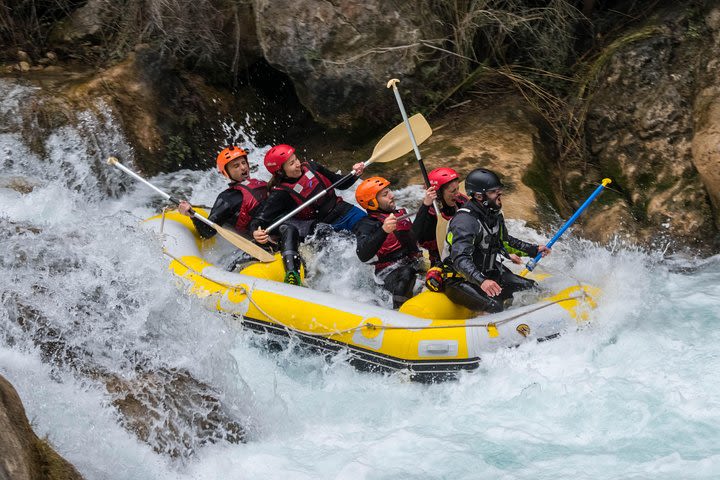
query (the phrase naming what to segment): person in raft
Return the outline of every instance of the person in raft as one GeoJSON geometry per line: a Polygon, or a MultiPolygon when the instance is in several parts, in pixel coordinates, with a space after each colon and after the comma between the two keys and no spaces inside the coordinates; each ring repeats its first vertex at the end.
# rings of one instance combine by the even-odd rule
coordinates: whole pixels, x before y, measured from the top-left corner
{"type": "Polygon", "coordinates": [[[514,292],[535,287],[535,282],[514,274],[497,259],[497,255],[501,254],[517,264],[523,263],[519,256],[536,256],[539,252],[544,256],[550,253],[549,248],[524,242],[508,235],[501,210],[502,206],[503,185],[497,175],[491,171],[480,168],[472,171],[465,180],[465,187],[470,200],[459,209],[449,224],[443,252],[443,284],[446,295],[453,301],[475,311],[498,312],[504,310],[504,301],[511,298],[514,292]]]}
{"type": "MultiPolygon", "coordinates": [[[[417,231],[411,220],[403,217],[406,213],[405,209],[397,209],[393,192],[389,188],[391,182],[381,177],[372,177],[365,180],[357,187],[355,195],[359,204],[367,210],[367,215],[356,224],[353,230],[356,236],[356,252],[359,259],[365,263],[377,257],[374,263],[376,281],[392,294],[393,308],[397,309],[412,296],[416,280],[421,268],[421,255],[417,242],[417,231]]],[[[424,205],[431,204],[434,190],[428,189],[423,200],[424,205]]]]}
{"type": "MultiPolygon", "coordinates": [[[[219,194],[212,208],[208,218],[219,225],[230,226],[242,235],[249,236],[249,225],[253,215],[257,214],[268,195],[267,183],[249,177],[250,168],[248,162],[246,151],[236,146],[229,146],[218,154],[216,163],[218,171],[230,180],[228,188],[219,194]]],[[[300,269],[301,259],[298,253],[299,235],[298,229],[290,225],[282,225],[279,229],[279,243],[285,270],[285,283],[296,285],[301,285],[300,269]]],[[[212,237],[217,233],[214,229],[192,217],[193,223],[200,236],[205,239],[212,237]]],[[[191,206],[188,202],[184,201],[179,204],[178,209],[180,213],[191,217],[191,206]]]]}
{"type": "MultiPolygon", "coordinates": [[[[468,201],[468,197],[459,192],[460,179],[458,174],[453,168],[441,167],[433,170],[428,174],[430,186],[436,194],[431,196],[438,199],[442,217],[449,221],[464,204],[468,201]]],[[[436,238],[437,214],[432,203],[427,204],[423,201],[413,222],[417,227],[419,245],[429,251],[429,258],[431,266],[438,266],[441,262],[436,238]]]]}
{"type": "MultiPolygon", "coordinates": [[[[254,240],[264,245],[268,240],[266,228],[286,214],[295,209],[343,177],[314,162],[303,162],[297,156],[293,147],[286,144],[273,146],[266,154],[264,160],[265,167],[273,176],[268,185],[270,193],[260,213],[251,222],[254,240]]],[[[349,230],[366,214],[360,209],[344,201],[331,189],[322,197],[299,212],[284,223],[296,226],[300,232],[300,238],[303,239],[312,232],[318,222],[330,224],[335,231],[349,230]]],[[[336,189],[345,190],[352,186],[364,169],[364,162],[353,164],[354,175],[337,185],[336,189]]]]}

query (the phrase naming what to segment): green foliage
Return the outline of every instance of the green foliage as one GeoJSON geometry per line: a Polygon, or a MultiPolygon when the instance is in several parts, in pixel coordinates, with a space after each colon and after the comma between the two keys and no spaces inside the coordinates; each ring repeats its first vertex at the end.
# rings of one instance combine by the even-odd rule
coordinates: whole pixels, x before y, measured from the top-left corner
{"type": "Polygon", "coordinates": [[[171,165],[179,167],[190,163],[192,156],[192,150],[183,137],[179,135],[176,135],[169,138],[166,144],[165,165],[171,165]]]}

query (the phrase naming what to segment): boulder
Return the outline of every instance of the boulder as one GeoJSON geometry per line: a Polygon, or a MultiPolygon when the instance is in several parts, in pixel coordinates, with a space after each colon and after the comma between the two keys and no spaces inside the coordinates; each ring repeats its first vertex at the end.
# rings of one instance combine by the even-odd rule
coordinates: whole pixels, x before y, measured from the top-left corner
{"type": "Polygon", "coordinates": [[[389,78],[401,78],[403,92],[424,89],[418,72],[421,61],[422,39],[430,36],[430,23],[413,2],[391,2],[380,0],[357,1],[351,0],[301,2],[290,0],[254,0],[256,20],[260,45],[268,62],[277,69],[288,74],[293,82],[300,101],[313,115],[316,120],[332,127],[355,128],[370,124],[381,125],[386,120],[398,114],[393,95],[384,88],[389,78]]]}
{"type": "Polygon", "coordinates": [[[708,49],[705,42],[691,34],[684,11],[680,9],[655,17],[641,32],[627,32],[628,41],[617,40],[616,45],[623,45],[610,53],[598,76],[597,86],[589,100],[586,131],[591,160],[601,175],[613,178],[616,191],[620,194],[605,195],[603,201],[618,204],[602,213],[589,232],[596,238],[607,237],[608,225],[618,226],[623,233],[647,245],[673,249],[687,246],[705,248],[710,246],[718,234],[718,224],[710,202],[718,200],[718,183],[717,120],[718,82],[717,72],[706,76],[706,87],[697,95],[700,79],[699,71],[714,60],[720,50],[708,49]]]}
{"type": "Polygon", "coordinates": [[[707,61],[700,64],[698,86],[698,90],[693,107],[693,113],[694,135],[692,141],[693,162],[707,191],[714,210],[715,224],[720,226],[720,59],[720,8],[713,8],[706,17],[706,24],[712,34],[707,61]]]}
{"type": "Polygon", "coordinates": [[[4,377],[0,376],[0,437],[0,480],[66,480],[83,479],[73,466],[55,452],[46,440],[39,439],[30,426],[22,402],[15,389],[4,377]]]}

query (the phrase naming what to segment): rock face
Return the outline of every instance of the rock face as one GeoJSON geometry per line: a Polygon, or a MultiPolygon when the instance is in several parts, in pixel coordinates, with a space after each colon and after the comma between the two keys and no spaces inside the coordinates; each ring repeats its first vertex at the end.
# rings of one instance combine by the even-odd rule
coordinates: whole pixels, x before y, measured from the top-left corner
{"type": "Polygon", "coordinates": [[[614,51],[601,71],[597,88],[590,100],[586,134],[591,156],[602,175],[612,177],[623,198],[594,220],[594,237],[605,240],[619,230],[644,243],[656,245],[707,247],[717,238],[719,225],[716,210],[720,196],[720,153],[718,149],[720,110],[720,87],[718,79],[718,13],[711,13],[705,25],[699,24],[684,11],[675,10],[652,20],[642,35],[630,31],[639,38],[614,51]],[[714,43],[709,47],[705,38],[707,29],[713,30],[714,43]]]}
{"type": "Polygon", "coordinates": [[[94,109],[98,99],[104,100],[121,119],[124,132],[133,144],[136,162],[149,174],[181,168],[206,168],[209,159],[213,158],[218,148],[218,140],[215,133],[221,130],[220,124],[233,106],[232,96],[227,92],[222,92],[209,86],[198,75],[182,74],[162,60],[156,51],[142,45],[124,61],[108,69],[98,72],[72,84],[63,90],[63,96],[69,109],[94,109]]]}
{"type": "Polygon", "coordinates": [[[714,209],[716,225],[720,225],[720,62],[720,8],[715,8],[705,18],[706,24],[711,33],[712,43],[705,61],[700,62],[698,76],[698,90],[693,107],[693,119],[695,130],[692,143],[693,161],[701,179],[707,190],[714,209]]]}
{"type": "Polygon", "coordinates": [[[0,376],[0,443],[0,480],[62,480],[83,479],[74,467],[61,457],[49,446],[47,442],[38,438],[32,430],[27,419],[23,405],[17,393],[13,387],[4,377],[0,376]]]}
{"type": "MultiPolygon", "coordinates": [[[[507,194],[503,202],[503,210],[506,218],[521,219],[537,225],[541,217],[538,206],[546,206],[551,196],[546,193],[550,187],[550,176],[547,172],[552,166],[546,151],[542,147],[540,127],[542,123],[519,98],[512,96],[494,99],[492,105],[469,104],[449,111],[430,120],[434,133],[420,148],[427,171],[443,166],[453,168],[463,177],[475,168],[483,167],[497,172],[507,187],[507,194]]],[[[414,153],[401,159],[385,164],[374,164],[372,173],[387,177],[394,185],[422,184],[423,180],[414,153]]]]}
{"type": "Polygon", "coordinates": [[[170,54],[180,59],[189,59],[194,63],[201,63],[210,68],[237,74],[238,70],[245,69],[263,56],[257,38],[252,3],[218,0],[198,0],[191,2],[180,0],[167,0],[160,2],[149,2],[135,0],[119,3],[113,0],[87,0],[82,6],[71,11],[67,17],[53,26],[50,39],[55,43],[62,44],[75,55],[82,51],[85,56],[93,56],[91,47],[107,43],[112,46],[110,55],[124,55],[137,44],[150,43],[165,55],[170,54]]]}
{"type": "Polygon", "coordinates": [[[349,0],[299,2],[295,0],[254,0],[259,40],[265,57],[271,65],[289,75],[295,86],[299,99],[321,123],[348,128],[355,128],[367,124],[378,124],[398,112],[391,94],[385,91],[385,85],[390,78],[403,78],[403,89],[414,87],[420,63],[420,42],[428,34],[429,26],[412,2],[399,2],[383,0],[371,0],[360,2],[349,0]]]}

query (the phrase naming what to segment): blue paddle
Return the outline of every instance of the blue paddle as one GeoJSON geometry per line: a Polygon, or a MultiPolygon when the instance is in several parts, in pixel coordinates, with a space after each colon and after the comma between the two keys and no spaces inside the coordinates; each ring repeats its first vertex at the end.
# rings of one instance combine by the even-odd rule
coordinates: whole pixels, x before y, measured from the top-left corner
{"type": "MultiPolygon", "coordinates": [[[[559,230],[546,245],[549,249],[576,220],[582,213],[595,199],[611,181],[609,178],[605,178],[597,188],[586,200],[563,226],[559,230]]],[[[542,254],[538,253],[536,257],[528,262],[525,269],[520,274],[520,276],[525,277],[529,272],[533,271],[537,264],[542,258],[542,254]]]]}

